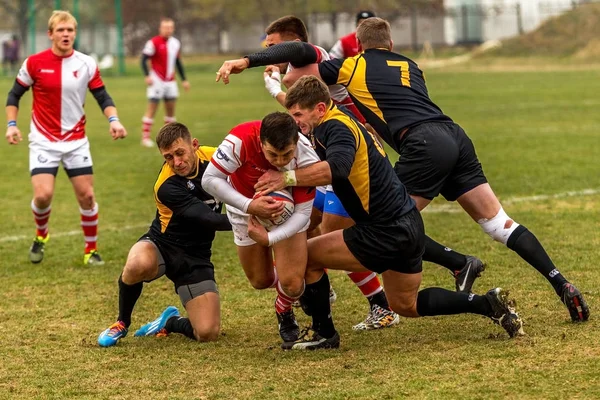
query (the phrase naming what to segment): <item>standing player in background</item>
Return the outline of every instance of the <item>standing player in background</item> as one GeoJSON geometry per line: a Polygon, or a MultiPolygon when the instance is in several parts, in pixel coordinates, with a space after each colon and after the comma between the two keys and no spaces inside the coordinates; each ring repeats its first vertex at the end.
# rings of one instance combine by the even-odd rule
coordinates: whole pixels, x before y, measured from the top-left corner
{"type": "MultiPolygon", "coordinates": [[[[370,272],[348,272],[348,276],[356,285],[369,302],[369,311],[364,321],[354,325],[353,330],[370,330],[393,326],[399,322],[399,315],[390,310],[388,302],[377,274],[370,272]]],[[[341,229],[351,226],[353,222],[340,204],[330,184],[325,188],[319,188],[315,200],[312,215],[322,215],[322,220],[319,231],[324,234],[337,229],[341,229]]],[[[297,41],[308,42],[308,33],[305,25],[302,20],[294,16],[284,16],[272,22],[266,29],[266,47],[289,41],[297,41]]],[[[280,71],[290,72],[293,68],[290,63],[273,66],[268,66],[264,75],[265,86],[269,93],[284,107],[286,95],[281,89],[281,80],[280,71]]],[[[354,105],[345,88],[340,85],[330,85],[328,89],[334,102],[348,108],[362,123],[364,120],[354,105]]],[[[328,54],[322,47],[316,46],[321,55],[321,62],[330,59],[328,54]]]]}
{"type": "Polygon", "coordinates": [[[255,196],[254,186],[262,174],[269,170],[291,170],[316,163],[319,159],[308,139],[299,133],[297,124],[288,113],[276,112],[268,115],[261,121],[253,121],[241,124],[233,128],[220,145],[205,173],[202,183],[204,189],[227,205],[227,214],[232,225],[240,262],[248,279],[255,289],[264,289],[275,287],[278,295],[275,305],[280,335],[284,342],[294,341],[298,339],[299,329],[291,306],[303,294],[307,257],[307,233],[315,192],[314,187],[295,187],[291,191],[295,206],[293,214],[284,222],[261,236],[256,235],[260,230],[254,215],[268,219],[274,214],[280,214],[283,204],[268,196],[255,196]]]}
{"type": "MultiPolygon", "coordinates": [[[[356,36],[356,30],[339,39],[330,50],[329,53],[331,59],[342,59],[355,56],[359,54],[358,44],[356,36]]],[[[362,21],[368,18],[375,17],[375,13],[371,11],[366,10],[364,11],[360,11],[356,16],[356,27],[358,27],[362,21]]]]}
{"type": "Polygon", "coordinates": [[[119,293],[119,314],[117,321],[99,335],[98,342],[101,347],[111,347],[127,335],[134,307],[141,294],[144,282],[150,282],[165,275],[172,281],[189,318],[180,317],[178,310],[175,306],[167,307],[156,320],[144,325],[136,332],[134,336],[154,336],[159,334],[178,333],[199,341],[213,341],[217,339],[220,327],[220,299],[214,276],[214,267],[211,261],[211,249],[216,231],[229,231],[231,227],[226,216],[221,214],[222,205],[201,188],[201,179],[215,148],[199,145],[198,140],[192,137],[186,126],[179,123],[171,123],[163,126],[157,137],[158,148],[165,160],[154,186],[154,197],[157,209],[156,216],[150,227],[149,232],[142,236],[130,249],[123,271],[118,281],[119,293]]]}
{"type": "Polygon", "coordinates": [[[164,100],[165,111],[164,124],[176,121],[175,112],[175,104],[179,94],[175,76],[175,68],[179,74],[182,81],[182,86],[186,92],[190,90],[190,85],[186,78],[180,56],[181,42],[172,36],[175,29],[174,21],[169,18],[161,18],[158,35],[147,41],[142,52],[141,65],[145,78],[148,102],[146,111],[142,119],[142,137],[141,144],[146,147],[153,147],[154,143],[151,138],[151,131],[159,101],[164,100]],[[147,63],[148,59],[152,64],[149,70],[147,63]]]}
{"type": "Polygon", "coordinates": [[[68,11],[55,11],[48,21],[48,36],[52,43],[51,48],[31,56],[24,61],[13,87],[9,92],[6,107],[8,125],[5,137],[10,144],[17,144],[23,139],[16,124],[20,99],[29,88],[33,86],[33,107],[29,137],[31,182],[33,187],[33,199],[31,204],[36,226],[36,236],[28,254],[32,263],[39,263],[43,260],[45,246],[49,239],[48,225],[57,172],[61,161],[72,184],[79,204],[82,227],[85,239],[84,264],[100,265],[104,263],[97,250],[98,205],[94,197],[92,160],[88,139],[85,134],[86,119],[83,108],[87,90],[91,91],[109,122],[109,131],[114,139],[123,138],[128,134],[119,121],[114,103],[106,90],[95,61],[90,57],[73,49],[77,26],[75,18],[68,11]]]}

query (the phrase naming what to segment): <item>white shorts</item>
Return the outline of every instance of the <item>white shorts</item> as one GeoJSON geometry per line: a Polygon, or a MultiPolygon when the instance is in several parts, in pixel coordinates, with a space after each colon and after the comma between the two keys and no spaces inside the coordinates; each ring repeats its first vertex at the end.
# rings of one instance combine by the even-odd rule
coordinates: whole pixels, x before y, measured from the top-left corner
{"type": "Polygon", "coordinates": [[[29,147],[29,164],[30,172],[31,176],[42,173],[52,173],[55,177],[61,162],[69,177],[92,174],[92,160],[88,138],[84,138],[79,140],[60,142],[53,142],[42,140],[35,140],[30,142],[29,147]]]}
{"type": "Polygon", "coordinates": [[[248,224],[249,214],[245,213],[238,209],[234,207],[227,205],[226,208],[226,214],[231,224],[234,237],[234,243],[238,246],[250,246],[257,243],[249,237],[248,232],[248,224]]]}
{"type": "Polygon", "coordinates": [[[170,81],[164,81],[155,74],[151,72],[150,76],[152,79],[153,84],[147,87],[147,98],[150,100],[160,100],[164,99],[171,100],[175,99],[179,97],[179,92],[176,80],[170,81]]]}

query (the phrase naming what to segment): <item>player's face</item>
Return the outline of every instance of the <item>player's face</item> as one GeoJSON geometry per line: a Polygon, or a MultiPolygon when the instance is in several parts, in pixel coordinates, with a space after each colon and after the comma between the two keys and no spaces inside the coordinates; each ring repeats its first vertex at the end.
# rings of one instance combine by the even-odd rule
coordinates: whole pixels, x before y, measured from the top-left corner
{"type": "Polygon", "coordinates": [[[320,103],[312,109],[302,108],[297,104],[291,107],[288,111],[292,116],[298,125],[299,128],[304,135],[307,136],[313,132],[313,131],[319,123],[324,114],[327,109],[324,103],[320,103]]]}
{"type": "Polygon", "coordinates": [[[47,33],[52,43],[52,47],[55,53],[59,55],[67,55],[72,52],[76,35],[76,30],[74,22],[58,22],[54,27],[53,31],[47,33]]]}
{"type": "Polygon", "coordinates": [[[163,37],[168,38],[172,36],[175,30],[174,23],[173,21],[163,21],[160,23],[159,30],[159,35],[163,37]]]}
{"type": "Polygon", "coordinates": [[[191,175],[196,171],[198,158],[196,151],[198,147],[198,143],[197,139],[194,139],[189,142],[182,139],[183,138],[178,138],[169,148],[163,149],[159,149],[165,160],[169,166],[177,175],[185,177],[191,175]]]}
{"type": "MultiPolygon", "coordinates": [[[[265,43],[266,47],[270,47],[275,45],[286,41],[281,35],[280,33],[274,33],[267,35],[265,39],[265,43]]],[[[280,64],[276,64],[282,74],[285,74],[287,70],[288,66],[289,63],[282,63],[280,64]]]]}
{"type": "Polygon", "coordinates": [[[278,150],[269,144],[269,142],[264,142],[266,143],[261,143],[261,148],[265,157],[269,163],[278,168],[284,167],[291,162],[295,155],[297,144],[293,143],[287,146],[282,150],[278,150]]]}

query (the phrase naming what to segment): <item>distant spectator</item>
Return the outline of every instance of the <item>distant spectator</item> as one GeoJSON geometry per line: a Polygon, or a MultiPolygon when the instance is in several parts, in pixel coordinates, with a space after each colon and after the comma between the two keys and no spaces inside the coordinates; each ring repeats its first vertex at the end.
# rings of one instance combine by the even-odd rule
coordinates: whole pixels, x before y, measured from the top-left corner
{"type": "Polygon", "coordinates": [[[20,44],[17,36],[13,35],[10,40],[5,41],[2,43],[3,55],[2,63],[3,67],[3,71],[4,75],[13,75],[16,73],[16,69],[19,59],[19,52],[20,44]]]}
{"type": "MultiPolygon", "coordinates": [[[[335,58],[342,59],[352,57],[358,54],[358,43],[356,37],[356,31],[355,31],[339,39],[329,51],[330,56],[333,60],[335,58]]],[[[358,27],[362,21],[368,18],[375,17],[375,13],[371,11],[365,10],[357,13],[356,18],[356,27],[358,27]]]]}

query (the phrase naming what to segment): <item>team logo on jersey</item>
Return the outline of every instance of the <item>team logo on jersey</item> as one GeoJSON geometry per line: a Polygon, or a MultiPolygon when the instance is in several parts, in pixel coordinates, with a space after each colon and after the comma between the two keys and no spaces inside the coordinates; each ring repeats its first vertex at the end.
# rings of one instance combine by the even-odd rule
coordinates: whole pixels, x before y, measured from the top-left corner
{"type": "Polygon", "coordinates": [[[41,73],[53,73],[56,72],[52,69],[39,69],[38,71],[41,73]]]}
{"type": "Polygon", "coordinates": [[[187,182],[187,186],[190,190],[194,190],[195,188],[195,186],[193,182],[188,180],[187,182]]]}
{"type": "Polygon", "coordinates": [[[76,70],[72,72],[74,73],[73,74],[76,79],[78,76],[78,71],[76,70]]]}
{"type": "Polygon", "coordinates": [[[40,155],[42,154],[38,155],[37,160],[41,163],[45,163],[49,160],[43,156],[44,155],[40,155]]]}
{"type": "Polygon", "coordinates": [[[217,159],[221,160],[225,160],[227,162],[231,161],[230,160],[228,156],[219,148],[218,148],[216,152],[216,155],[217,159]]]}

